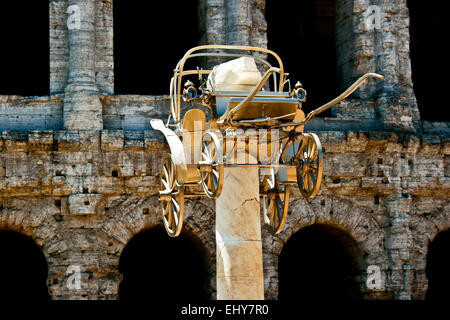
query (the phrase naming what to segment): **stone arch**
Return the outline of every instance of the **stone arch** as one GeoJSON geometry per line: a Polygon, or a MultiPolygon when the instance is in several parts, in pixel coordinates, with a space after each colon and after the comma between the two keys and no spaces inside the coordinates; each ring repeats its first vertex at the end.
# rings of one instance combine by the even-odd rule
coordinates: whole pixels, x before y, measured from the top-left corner
{"type": "Polygon", "coordinates": [[[411,298],[415,300],[422,300],[426,298],[429,280],[426,273],[427,261],[427,255],[429,251],[429,245],[434,241],[438,234],[445,232],[450,228],[450,202],[437,199],[430,200],[425,198],[422,204],[416,204],[410,219],[409,226],[413,243],[410,260],[412,272],[412,277],[411,298]]]}
{"type": "Polygon", "coordinates": [[[44,301],[49,299],[49,294],[47,286],[48,268],[46,257],[34,240],[29,236],[22,232],[14,231],[12,229],[0,228],[0,275],[2,276],[0,290],[0,297],[2,301],[8,301],[12,300],[21,301],[25,300],[44,301]]]}
{"type": "Polygon", "coordinates": [[[0,229],[8,230],[18,232],[32,238],[47,256],[48,250],[56,240],[58,235],[57,228],[57,224],[55,216],[60,213],[60,209],[55,206],[54,199],[50,198],[33,199],[27,198],[0,198],[0,229]]]}
{"type": "Polygon", "coordinates": [[[360,285],[358,279],[361,271],[362,255],[355,240],[346,232],[340,228],[332,225],[316,223],[297,231],[284,245],[279,258],[279,298],[284,299],[329,301],[334,300],[357,300],[361,298],[360,285]]]}
{"type": "Polygon", "coordinates": [[[164,227],[160,225],[143,231],[132,238],[125,247],[120,257],[119,270],[123,275],[123,279],[119,287],[119,298],[125,300],[172,300],[187,299],[200,300],[208,298],[208,281],[205,251],[199,239],[189,231],[183,230],[178,237],[172,238],[167,235],[164,227]]]}
{"type": "MultiPolygon", "coordinates": [[[[107,249],[112,268],[115,270],[115,277],[117,284],[114,288],[112,295],[118,297],[119,284],[123,278],[119,271],[119,261],[122,253],[125,247],[133,237],[142,232],[156,228],[163,228],[163,224],[161,218],[160,203],[157,196],[141,197],[143,196],[123,196],[110,201],[110,206],[105,213],[106,216],[100,232],[99,237],[104,238],[109,245],[107,249]]],[[[205,199],[200,201],[192,199],[185,199],[185,211],[183,229],[186,234],[191,235],[198,239],[204,249],[204,258],[206,262],[206,271],[209,278],[209,282],[206,288],[212,299],[215,297],[215,261],[216,257],[215,238],[215,216],[212,201],[205,199]]]]}
{"type": "Polygon", "coordinates": [[[266,0],[265,16],[267,21],[267,34],[268,48],[273,50],[279,54],[285,64],[285,68],[290,75],[291,85],[294,86],[296,81],[301,81],[308,93],[308,98],[305,108],[311,110],[333,99],[337,95],[336,52],[335,19],[335,0],[318,0],[297,1],[290,3],[273,0],[266,0]],[[303,49],[299,50],[292,50],[292,43],[303,49]]]}
{"type": "Polygon", "coordinates": [[[429,121],[450,121],[449,113],[441,112],[442,98],[442,93],[446,92],[450,84],[447,78],[442,78],[442,73],[450,70],[450,64],[448,61],[448,56],[447,41],[443,40],[450,38],[450,26],[447,15],[450,9],[450,2],[439,2],[439,9],[428,2],[407,0],[407,5],[409,10],[410,26],[410,56],[411,62],[413,87],[419,110],[421,119],[429,121]],[[443,81],[435,81],[435,79],[447,79],[443,81]]]}
{"type": "Polygon", "coordinates": [[[323,224],[335,227],[348,234],[355,242],[360,251],[361,258],[358,279],[360,290],[364,298],[371,298],[375,294],[366,288],[365,283],[367,276],[366,271],[367,265],[378,264],[382,269],[387,268],[384,264],[387,258],[384,241],[385,235],[382,222],[382,213],[375,213],[370,209],[344,197],[329,195],[318,195],[313,199],[307,200],[296,196],[291,202],[284,229],[280,234],[273,236],[264,227],[262,234],[263,240],[266,299],[278,299],[278,267],[279,257],[284,246],[291,237],[301,229],[317,224],[323,224]]]}
{"type": "MultiPolygon", "coordinates": [[[[50,297],[54,296],[52,285],[53,276],[60,273],[59,271],[55,271],[58,267],[55,262],[58,258],[55,258],[55,253],[62,251],[65,246],[65,242],[58,231],[57,222],[55,218],[60,213],[60,209],[55,206],[55,202],[53,198],[0,198],[0,230],[17,233],[29,238],[37,247],[41,251],[46,262],[47,274],[48,293],[50,297]]],[[[56,288],[60,284],[55,284],[56,288]]]]}
{"type": "Polygon", "coordinates": [[[370,229],[376,226],[369,208],[362,207],[351,200],[343,197],[328,195],[320,195],[311,200],[300,198],[291,201],[283,239],[285,241],[300,229],[315,223],[323,223],[337,226],[351,235],[358,243],[362,244],[366,241],[370,229]]]}
{"type": "Polygon", "coordinates": [[[194,23],[203,19],[198,19],[198,0],[190,0],[174,3],[170,1],[141,1],[138,6],[133,2],[122,0],[114,0],[113,6],[114,18],[114,85],[116,94],[151,94],[156,95],[169,94],[169,82],[176,64],[188,49],[197,45],[200,40],[200,25],[194,23]]]}
{"type": "Polygon", "coordinates": [[[440,231],[428,245],[428,251],[426,257],[427,262],[425,272],[428,279],[428,289],[425,298],[428,300],[450,300],[450,291],[449,287],[450,283],[450,276],[449,272],[450,268],[450,230],[449,228],[443,231],[440,231]]]}

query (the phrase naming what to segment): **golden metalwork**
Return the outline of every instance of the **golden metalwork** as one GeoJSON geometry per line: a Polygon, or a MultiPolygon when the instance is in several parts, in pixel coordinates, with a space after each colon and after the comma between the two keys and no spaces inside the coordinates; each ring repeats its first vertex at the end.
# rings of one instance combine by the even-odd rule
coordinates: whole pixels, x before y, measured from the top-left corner
{"type": "Polygon", "coordinates": [[[297,185],[304,198],[312,198],[319,192],[323,169],[323,152],[319,138],[313,133],[304,133],[304,126],[320,113],[329,109],[347,97],[370,78],[383,79],[381,75],[374,73],[365,74],[336,98],[305,115],[301,108],[308,94],[299,81],[291,92],[284,91],[284,85],[289,82],[280,57],[273,51],[264,48],[241,46],[205,45],[189,49],[176,65],[170,84],[170,113],[166,124],[157,118],[151,121],[152,127],[163,133],[169,145],[171,155],[164,160],[160,175],[161,183],[160,198],[165,226],[170,236],[177,236],[182,228],[185,198],[204,196],[215,198],[219,197],[223,186],[224,166],[255,166],[270,172],[264,175],[259,188],[264,218],[270,231],[275,234],[281,232],[285,222],[289,204],[289,190],[291,185],[297,185]],[[204,62],[213,57],[229,61],[210,69],[198,68],[186,69],[186,63],[189,59],[202,57],[204,62]],[[231,83],[223,71],[239,62],[249,68],[248,73],[237,70],[231,71],[232,79],[238,83],[231,83]],[[252,139],[238,134],[241,128],[254,129],[252,139]],[[264,56],[272,56],[277,65],[272,66],[264,56]],[[182,118],[182,103],[187,104],[189,109],[182,118]],[[244,74],[249,76],[245,79],[238,78],[244,74]],[[269,79],[272,89],[267,91],[269,79]],[[263,156],[268,149],[271,156],[263,156]],[[267,138],[275,131],[276,137],[267,138]],[[271,148],[278,142],[280,148],[271,148]],[[198,87],[195,83],[194,75],[198,80],[198,87]],[[203,192],[193,191],[201,187],[203,192]],[[225,81],[217,84],[218,79],[225,81]]]}
{"type": "Polygon", "coordinates": [[[289,204],[289,198],[290,184],[281,184],[277,179],[277,175],[274,174],[274,168],[270,169],[271,174],[264,176],[263,180],[260,186],[261,202],[263,210],[263,215],[265,223],[268,227],[272,234],[277,234],[282,231],[286,220],[289,204]]]}
{"type": "Polygon", "coordinates": [[[175,180],[177,168],[173,161],[173,157],[169,154],[164,160],[161,167],[160,184],[160,189],[159,194],[161,205],[164,225],[168,234],[172,237],[178,236],[182,229],[184,214],[184,191],[183,186],[178,186],[175,180]]]}
{"type": "Polygon", "coordinates": [[[199,167],[201,175],[201,181],[205,194],[209,197],[214,199],[218,197],[222,191],[223,183],[224,169],[222,147],[221,142],[214,132],[207,131],[202,138],[202,143],[201,160],[199,163],[199,167]]]}
{"type": "Polygon", "coordinates": [[[297,181],[301,194],[306,198],[312,198],[318,193],[322,179],[323,165],[323,156],[322,147],[319,139],[315,133],[305,133],[303,136],[301,145],[296,156],[297,168],[297,181]]]}

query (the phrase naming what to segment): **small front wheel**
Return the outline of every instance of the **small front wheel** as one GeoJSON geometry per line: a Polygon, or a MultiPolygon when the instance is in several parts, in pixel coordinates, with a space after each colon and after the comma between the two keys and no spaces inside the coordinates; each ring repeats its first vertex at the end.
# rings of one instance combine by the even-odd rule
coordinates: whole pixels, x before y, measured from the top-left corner
{"type": "Polygon", "coordinates": [[[295,157],[297,162],[297,181],[301,194],[306,198],[313,198],[318,192],[321,184],[323,168],[323,155],[321,143],[317,135],[313,133],[304,133],[300,147],[295,157]]]}
{"type": "Polygon", "coordinates": [[[222,190],[223,184],[224,169],[222,148],[221,143],[217,135],[213,132],[207,131],[202,138],[201,160],[199,163],[199,168],[201,176],[201,184],[206,195],[210,198],[217,199],[220,195],[222,190]]]}
{"type": "Polygon", "coordinates": [[[167,232],[171,237],[175,237],[179,235],[182,229],[184,216],[184,185],[179,186],[175,183],[176,169],[172,156],[169,154],[164,160],[161,167],[160,178],[160,187],[159,196],[161,204],[163,222],[167,232]]]}

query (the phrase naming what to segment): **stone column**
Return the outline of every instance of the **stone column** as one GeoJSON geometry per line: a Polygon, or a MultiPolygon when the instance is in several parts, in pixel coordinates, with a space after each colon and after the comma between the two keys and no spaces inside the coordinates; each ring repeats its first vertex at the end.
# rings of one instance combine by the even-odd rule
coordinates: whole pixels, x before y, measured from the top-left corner
{"type": "Polygon", "coordinates": [[[406,0],[390,1],[357,0],[353,1],[344,0],[337,2],[336,8],[336,20],[337,60],[339,80],[343,89],[365,73],[370,72],[380,73],[385,77],[384,81],[372,79],[357,90],[352,96],[360,98],[353,100],[350,105],[348,100],[335,108],[339,117],[360,117],[370,118],[379,117],[386,131],[416,132],[415,124],[419,119],[419,113],[413,90],[409,52],[409,18],[406,0]],[[367,109],[369,103],[373,103],[375,107],[373,110],[367,109]]]}
{"type": "Polygon", "coordinates": [[[251,11],[251,7],[248,0],[230,0],[225,2],[226,4],[226,22],[225,26],[226,34],[226,43],[229,45],[250,45],[251,39],[252,18],[251,11]]]}
{"type": "Polygon", "coordinates": [[[386,197],[385,204],[389,212],[390,220],[390,227],[387,233],[386,246],[390,255],[390,275],[389,284],[397,300],[411,300],[411,290],[413,278],[410,262],[411,249],[413,244],[411,231],[409,227],[410,217],[410,212],[412,200],[411,195],[407,194],[396,194],[386,197]]]}
{"type": "Polygon", "coordinates": [[[64,108],[64,128],[68,130],[103,130],[102,110],[102,106],[98,96],[99,91],[95,83],[95,0],[68,0],[68,18],[67,23],[68,27],[69,51],[69,71],[67,85],[65,89],[64,108]]]}
{"type": "Polygon", "coordinates": [[[388,1],[384,1],[380,3],[382,16],[381,21],[381,28],[377,30],[375,46],[376,64],[377,71],[385,76],[382,86],[379,83],[378,89],[377,101],[379,104],[377,110],[383,119],[385,130],[415,133],[416,129],[415,124],[420,118],[419,112],[413,89],[411,63],[410,64],[409,25],[409,14],[406,0],[392,2],[388,1]]]}
{"type": "Polygon", "coordinates": [[[216,229],[217,263],[217,300],[264,300],[264,292],[263,265],[260,217],[259,190],[259,173],[258,168],[248,167],[225,167],[224,172],[224,184],[221,196],[216,201],[216,229]]]}

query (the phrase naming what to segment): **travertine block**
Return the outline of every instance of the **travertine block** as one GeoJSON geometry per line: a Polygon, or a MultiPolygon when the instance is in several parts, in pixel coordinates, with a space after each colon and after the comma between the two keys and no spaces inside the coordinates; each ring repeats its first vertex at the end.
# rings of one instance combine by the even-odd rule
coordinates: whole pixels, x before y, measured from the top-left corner
{"type": "Polygon", "coordinates": [[[48,151],[52,150],[53,146],[53,132],[48,130],[44,131],[34,130],[30,130],[28,133],[28,139],[29,149],[33,151],[48,151]]]}
{"type": "Polygon", "coordinates": [[[117,151],[122,150],[122,149],[124,145],[124,135],[122,130],[104,130],[101,134],[101,147],[102,151],[117,151]]]}
{"type": "Polygon", "coordinates": [[[26,131],[8,130],[6,130],[2,132],[2,136],[4,143],[5,152],[26,152],[28,149],[28,135],[26,131]]]}
{"type": "Polygon", "coordinates": [[[96,206],[98,202],[102,196],[101,194],[71,194],[68,199],[69,203],[69,214],[96,214],[96,206]]]}

